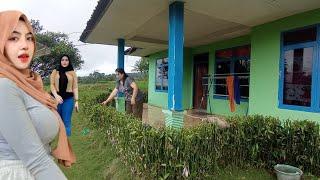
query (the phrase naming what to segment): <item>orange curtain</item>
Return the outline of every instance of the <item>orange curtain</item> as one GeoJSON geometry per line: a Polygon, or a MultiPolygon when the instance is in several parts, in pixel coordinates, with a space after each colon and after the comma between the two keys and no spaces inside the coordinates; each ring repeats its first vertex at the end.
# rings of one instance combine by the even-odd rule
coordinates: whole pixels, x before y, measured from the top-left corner
{"type": "Polygon", "coordinates": [[[227,84],[227,88],[229,100],[230,110],[232,112],[236,111],[235,110],[234,94],[234,77],[232,76],[228,76],[226,80],[227,84]]]}

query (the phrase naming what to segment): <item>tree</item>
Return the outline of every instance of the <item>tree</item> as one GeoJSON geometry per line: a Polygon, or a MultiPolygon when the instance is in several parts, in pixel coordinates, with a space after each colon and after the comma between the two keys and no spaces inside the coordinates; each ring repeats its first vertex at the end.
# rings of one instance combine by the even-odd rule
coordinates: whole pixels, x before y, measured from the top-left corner
{"type": "Polygon", "coordinates": [[[89,74],[89,78],[90,76],[93,80],[94,79],[98,81],[101,80],[104,80],[105,76],[105,73],[100,73],[99,71],[95,70],[94,72],[89,74]]]}
{"type": "Polygon", "coordinates": [[[114,74],[110,74],[106,75],[105,73],[100,73],[100,72],[96,70],[94,71],[87,76],[85,76],[79,77],[79,82],[82,83],[86,84],[87,83],[93,83],[109,81],[115,81],[116,79],[116,75],[114,74]]]}
{"type": "Polygon", "coordinates": [[[132,71],[136,72],[140,72],[143,76],[147,76],[148,75],[149,63],[147,59],[147,58],[142,57],[142,58],[135,62],[134,67],[133,65],[133,69],[132,71]]]}
{"type": "Polygon", "coordinates": [[[33,28],[34,33],[38,34],[39,33],[43,30],[43,26],[41,26],[39,20],[35,20],[31,19],[31,21],[30,21],[33,28]]]}
{"type": "Polygon", "coordinates": [[[40,24],[38,20],[31,20],[31,23],[35,31],[36,35],[36,41],[50,48],[51,53],[50,54],[34,58],[31,65],[32,70],[39,73],[43,78],[48,77],[54,68],[55,69],[59,64],[61,55],[65,54],[69,55],[72,64],[75,69],[80,69],[84,62],[81,58],[79,51],[72,43],[67,35],[63,33],[51,32],[50,31],[42,32],[43,28],[40,24]]]}

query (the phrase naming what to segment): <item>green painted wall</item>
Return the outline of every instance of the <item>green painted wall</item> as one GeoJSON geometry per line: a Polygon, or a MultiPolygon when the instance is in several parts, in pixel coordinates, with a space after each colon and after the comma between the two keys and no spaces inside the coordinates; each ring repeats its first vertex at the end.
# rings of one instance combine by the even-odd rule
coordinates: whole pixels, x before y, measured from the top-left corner
{"type": "MultiPolygon", "coordinates": [[[[167,97],[168,98],[167,92],[159,92],[155,91],[155,87],[156,65],[156,60],[160,58],[164,58],[167,57],[167,51],[162,51],[164,52],[160,52],[150,55],[148,59],[149,61],[149,74],[148,95],[148,102],[149,104],[167,109],[168,103],[167,97]]],[[[192,82],[192,76],[193,78],[192,71],[192,58],[191,49],[185,47],[184,52],[184,69],[183,90],[183,107],[184,109],[188,109],[192,108],[192,82]]]]}
{"type": "Polygon", "coordinates": [[[191,109],[193,105],[193,63],[192,50],[189,48],[185,48],[184,51],[184,69],[183,74],[184,72],[183,89],[183,108],[186,109],[191,109]]]}
{"type": "MultiPolygon", "coordinates": [[[[208,99],[208,111],[213,113],[224,115],[235,115],[255,114],[270,115],[278,117],[282,119],[307,119],[314,120],[319,119],[319,113],[315,113],[282,109],[278,108],[279,65],[280,53],[280,34],[284,31],[309,25],[320,23],[320,9],[315,10],[281,19],[273,22],[254,27],[250,35],[240,37],[207,45],[197,47],[189,49],[185,49],[184,80],[184,92],[183,104],[185,109],[192,109],[193,93],[193,55],[209,52],[209,73],[214,74],[215,54],[216,50],[239,46],[247,44],[251,44],[251,57],[250,80],[250,93],[249,102],[241,102],[241,104],[236,106],[236,112],[232,114],[229,110],[229,101],[213,98],[213,91],[210,92],[210,99],[208,99]]],[[[162,107],[167,109],[167,93],[159,92],[155,92],[155,67],[156,59],[160,58],[167,57],[167,51],[154,54],[149,57],[149,104],[162,107]]]]}
{"type": "MultiPolygon", "coordinates": [[[[214,73],[215,52],[216,50],[238,46],[248,44],[250,43],[250,36],[245,36],[233,39],[195,48],[184,48],[184,76],[183,101],[183,109],[191,109],[193,106],[193,57],[198,54],[209,52],[209,72],[210,74],[214,73]]],[[[152,105],[158,106],[163,108],[167,108],[167,92],[155,92],[155,73],[156,61],[157,59],[167,57],[167,51],[163,51],[149,56],[149,90],[148,103],[152,105]]],[[[212,112],[217,114],[228,115],[240,114],[245,115],[247,112],[248,102],[241,102],[241,104],[236,106],[236,112],[231,113],[229,109],[229,103],[227,100],[215,99],[212,97],[213,91],[211,91],[210,99],[208,101],[208,112],[210,112],[210,104],[212,112]]]]}
{"type": "Polygon", "coordinates": [[[148,96],[148,103],[152,105],[164,108],[167,108],[168,104],[167,97],[167,93],[165,92],[156,92],[155,89],[155,85],[156,67],[156,60],[158,59],[167,57],[167,51],[163,51],[149,56],[148,58],[149,62],[149,73],[148,96]]]}
{"type": "Polygon", "coordinates": [[[251,68],[250,89],[249,114],[259,114],[277,116],[283,119],[304,119],[319,120],[319,113],[314,113],[281,109],[278,108],[279,71],[280,49],[280,43],[281,32],[309,25],[320,23],[320,9],[319,9],[278,20],[274,22],[258,26],[252,29],[251,40],[252,40],[251,45],[252,48],[251,53],[251,68]]]}
{"type": "MultiPolygon", "coordinates": [[[[192,54],[194,55],[209,52],[209,74],[213,74],[214,73],[215,59],[215,51],[221,49],[229,48],[243,45],[250,44],[250,36],[243,36],[241,37],[240,37],[229,40],[219,42],[210,44],[211,45],[200,46],[192,49],[192,54]]],[[[248,104],[248,102],[241,102],[240,105],[236,105],[236,111],[232,113],[230,110],[229,106],[229,102],[228,100],[218,99],[213,98],[213,88],[212,86],[210,93],[210,95],[208,101],[208,106],[207,111],[215,114],[228,115],[243,115],[247,114],[248,104]]]]}

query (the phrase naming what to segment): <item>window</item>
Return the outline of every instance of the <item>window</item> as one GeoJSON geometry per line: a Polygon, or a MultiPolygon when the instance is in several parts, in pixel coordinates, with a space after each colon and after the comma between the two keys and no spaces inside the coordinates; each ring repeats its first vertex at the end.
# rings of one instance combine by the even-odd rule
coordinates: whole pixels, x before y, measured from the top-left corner
{"type": "Polygon", "coordinates": [[[318,84],[318,80],[320,75],[319,71],[317,69],[319,62],[319,46],[317,42],[319,42],[317,35],[319,30],[316,25],[311,27],[304,28],[297,30],[282,33],[282,45],[280,69],[280,75],[279,104],[280,108],[309,111],[319,111],[320,109],[319,103],[320,103],[319,96],[320,92],[320,88],[318,84]]]}
{"type": "Polygon", "coordinates": [[[239,78],[240,90],[241,99],[245,99],[249,97],[249,88],[250,66],[250,45],[245,45],[247,46],[236,47],[228,49],[220,50],[216,51],[215,57],[216,61],[215,66],[214,83],[215,91],[214,95],[222,97],[228,95],[227,91],[226,78],[229,76],[236,76],[239,78]]]}
{"type": "Polygon", "coordinates": [[[167,91],[168,89],[168,58],[164,58],[162,59],[158,59],[156,62],[156,78],[155,82],[156,86],[156,90],[161,91],[167,91]]]}

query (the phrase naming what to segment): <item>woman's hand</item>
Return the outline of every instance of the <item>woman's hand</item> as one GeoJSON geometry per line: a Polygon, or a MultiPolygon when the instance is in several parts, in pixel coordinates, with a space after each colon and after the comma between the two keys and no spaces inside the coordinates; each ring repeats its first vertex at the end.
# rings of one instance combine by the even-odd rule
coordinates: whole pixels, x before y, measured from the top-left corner
{"type": "Polygon", "coordinates": [[[59,104],[62,104],[63,102],[63,100],[61,96],[60,95],[56,95],[55,98],[59,104]]]}
{"type": "Polygon", "coordinates": [[[77,113],[78,111],[79,113],[79,108],[78,101],[76,101],[74,106],[77,113]]]}
{"type": "Polygon", "coordinates": [[[108,100],[106,100],[101,103],[102,105],[106,105],[108,102],[108,100]]]}

